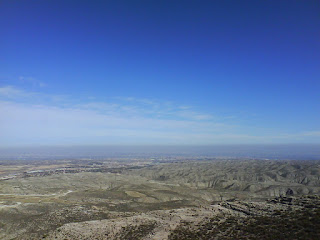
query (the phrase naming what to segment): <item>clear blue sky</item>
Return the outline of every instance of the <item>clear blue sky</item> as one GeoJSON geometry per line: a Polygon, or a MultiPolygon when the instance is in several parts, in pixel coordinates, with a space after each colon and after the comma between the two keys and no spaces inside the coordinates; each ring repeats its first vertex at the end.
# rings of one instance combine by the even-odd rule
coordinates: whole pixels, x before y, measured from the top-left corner
{"type": "Polygon", "coordinates": [[[29,1],[1,0],[0,8],[0,144],[4,146],[50,144],[204,144],[265,143],[320,143],[320,2],[308,0],[268,1],[70,1],[50,0],[29,1]]]}

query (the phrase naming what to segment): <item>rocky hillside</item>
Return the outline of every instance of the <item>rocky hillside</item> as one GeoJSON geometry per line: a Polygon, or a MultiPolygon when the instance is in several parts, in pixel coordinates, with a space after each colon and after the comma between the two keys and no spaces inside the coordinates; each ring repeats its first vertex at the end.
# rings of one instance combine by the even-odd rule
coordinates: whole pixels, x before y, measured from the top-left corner
{"type": "Polygon", "coordinates": [[[139,170],[132,171],[131,174],[138,174],[152,180],[175,183],[201,188],[211,188],[219,190],[241,191],[253,193],[257,196],[265,197],[276,196],[286,196],[306,194],[316,194],[320,193],[320,161],[281,161],[259,160],[224,160],[222,161],[198,162],[184,162],[165,164],[161,164],[143,168],[139,170]]]}
{"type": "Polygon", "coordinates": [[[296,197],[285,197],[277,198],[264,202],[254,202],[240,201],[228,202],[224,201],[214,205],[191,208],[184,208],[172,210],[167,210],[151,211],[146,213],[125,217],[120,217],[98,221],[92,221],[66,224],[43,238],[51,240],[56,239],[60,240],[65,239],[126,239],[163,240],[167,239],[172,240],[186,240],[201,239],[205,240],[214,239],[319,239],[320,235],[320,198],[317,196],[296,197]]]}

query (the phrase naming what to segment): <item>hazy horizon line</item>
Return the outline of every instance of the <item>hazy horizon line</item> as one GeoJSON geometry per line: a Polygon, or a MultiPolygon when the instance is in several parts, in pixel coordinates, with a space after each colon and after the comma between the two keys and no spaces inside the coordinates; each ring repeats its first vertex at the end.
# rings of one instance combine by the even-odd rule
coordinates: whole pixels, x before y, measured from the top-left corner
{"type": "Polygon", "coordinates": [[[108,144],[42,144],[44,145],[36,144],[14,145],[8,145],[0,146],[0,149],[7,148],[22,148],[53,147],[114,147],[150,147],[187,147],[189,146],[194,147],[207,147],[230,146],[320,146],[320,143],[225,143],[217,144],[219,143],[207,144],[150,144],[146,143],[130,144],[126,144],[116,143],[112,144],[106,143],[108,144]]]}

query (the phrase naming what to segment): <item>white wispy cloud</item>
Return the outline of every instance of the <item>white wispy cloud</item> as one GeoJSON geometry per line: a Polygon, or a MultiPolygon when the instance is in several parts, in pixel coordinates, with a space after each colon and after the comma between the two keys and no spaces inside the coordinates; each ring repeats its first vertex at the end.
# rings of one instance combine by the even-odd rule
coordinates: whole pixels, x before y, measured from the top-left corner
{"type": "Polygon", "coordinates": [[[37,79],[33,77],[20,76],[19,79],[21,82],[30,84],[34,86],[40,87],[44,87],[47,85],[44,82],[40,81],[37,79]]]}
{"type": "Polygon", "coordinates": [[[5,87],[0,87],[0,97],[8,98],[11,99],[15,99],[23,97],[26,97],[32,95],[34,94],[29,92],[23,91],[12,86],[3,86],[5,87]]]}
{"type": "Polygon", "coordinates": [[[181,110],[175,113],[177,114],[177,115],[181,117],[187,118],[195,120],[208,120],[213,119],[213,116],[209,114],[198,113],[198,112],[187,110],[181,110]]]}
{"type": "Polygon", "coordinates": [[[303,132],[302,135],[307,136],[311,136],[320,137],[320,131],[305,131],[307,132],[303,132]]]}
{"type": "Polygon", "coordinates": [[[170,102],[156,100],[139,99],[130,97],[126,98],[116,98],[105,101],[94,98],[75,100],[70,96],[50,95],[42,93],[26,91],[10,86],[0,87],[0,145],[35,144],[108,144],[120,143],[133,144],[208,144],[231,143],[264,143],[283,142],[293,139],[297,141],[306,138],[319,138],[320,131],[307,131],[294,134],[280,134],[275,135],[265,134],[258,135],[249,132],[243,133],[241,126],[235,126],[227,122],[228,117],[216,116],[198,111],[190,106],[181,105],[170,102]]]}
{"type": "Polygon", "coordinates": [[[37,141],[41,142],[60,141],[64,142],[67,139],[71,139],[85,143],[96,141],[100,141],[110,143],[114,140],[120,142],[124,142],[128,141],[134,143],[135,141],[147,143],[151,140],[155,143],[174,142],[182,143],[193,141],[199,141],[199,134],[218,133],[231,127],[219,122],[203,121],[207,119],[206,115],[195,111],[185,110],[182,109],[172,103],[162,102],[153,100],[130,98],[118,102],[88,101],[88,100],[75,103],[68,98],[59,98],[58,96],[59,101],[50,101],[57,96],[50,96],[40,93],[24,91],[11,86],[11,87],[0,87],[0,110],[2,114],[0,116],[0,133],[1,131],[0,143],[4,144],[7,142],[30,142],[37,141]]]}

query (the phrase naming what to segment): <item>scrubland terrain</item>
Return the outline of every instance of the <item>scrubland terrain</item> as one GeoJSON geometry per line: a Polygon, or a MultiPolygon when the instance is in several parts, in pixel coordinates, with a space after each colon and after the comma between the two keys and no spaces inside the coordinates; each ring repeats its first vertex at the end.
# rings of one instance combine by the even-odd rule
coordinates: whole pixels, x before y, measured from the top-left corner
{"type": "Polygon", "coordinates": [[[252,197],[265,197],[285,195],[308,194],[319,193],[320,188],[320,166],[318,161],[285,161],[251,160],[244,161],[224,160],[225,161],[201,162],[183,162],[153,166],[135,171],[140,175],[151,179],[174,183],[185,186],[210,189],[217,189],[222,191],[241,192],[247,193],[252,197]]]}
{"type": "Polygon", "coordinates": [[[296,239],[316,239],[320,237],[320,161],[233,160],[175,161],[158,162],[144,159],[143,161],[116,161],[64,160],[53,162],[1,162],[0,185],[0,239],[248,239],[296,239]]]}

